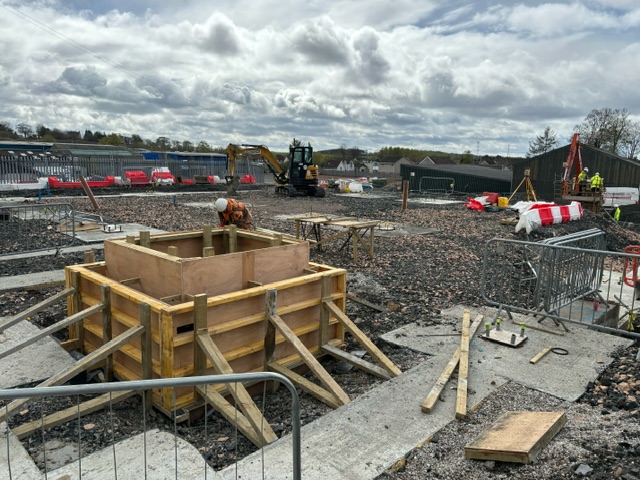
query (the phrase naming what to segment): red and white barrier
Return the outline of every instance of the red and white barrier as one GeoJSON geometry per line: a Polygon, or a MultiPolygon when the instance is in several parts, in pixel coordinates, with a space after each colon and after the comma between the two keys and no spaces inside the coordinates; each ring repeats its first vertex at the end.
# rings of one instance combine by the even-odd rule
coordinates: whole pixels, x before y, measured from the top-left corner
{"type": "Polygon", "coordinates": [[[577,202],[573,202],[567,206],[561,206],[545,204],[534,204],[527,210],[520,213],[519,220],[514,230],[518,232],[524,228],[527,234],[543,226],[560,223],[565,223],[571,221],[578,220],[583,218],[583,212],[581,203],[577,202]]]}

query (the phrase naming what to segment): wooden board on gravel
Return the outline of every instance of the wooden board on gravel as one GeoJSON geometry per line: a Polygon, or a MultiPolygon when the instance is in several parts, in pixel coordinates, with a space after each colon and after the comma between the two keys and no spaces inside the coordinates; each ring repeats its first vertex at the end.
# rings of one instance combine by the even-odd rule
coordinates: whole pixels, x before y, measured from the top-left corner
{"type": "Polygon", "coordinates": [[[479,437],[465,446],[465,455],[467,459],[489,460],[520,463],[528,464],[535,460],[540,451],[545,447],[567,422],[567,418],[564,412],[506,412],[498,418],[496,422],[481,433],[479,437]]]}

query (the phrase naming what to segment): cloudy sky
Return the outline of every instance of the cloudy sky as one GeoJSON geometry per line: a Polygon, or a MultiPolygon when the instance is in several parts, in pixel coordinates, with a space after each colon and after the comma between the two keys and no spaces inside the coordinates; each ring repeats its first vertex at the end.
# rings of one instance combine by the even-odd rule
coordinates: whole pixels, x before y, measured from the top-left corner
{"type": "Polygon", "coordinates": [[[140,135],[151,140],[163,135],[173,140],[206,141],[216,147],[231,143],[262,143],[275,150],[284,149],[293,137],[312,142],[317,150],[345,146],[374,151],[386,145],[482,154],[524,155],[530,142],[549,125],[556,131],[562,144],[567,143],[574,127],[595,107],[627,108],[640,121],[640,2],[636,0],[519,1],[397,0],[180,0],[0,0],[0,113],[0,120],[70,130],[95,130],[140,135]]]}

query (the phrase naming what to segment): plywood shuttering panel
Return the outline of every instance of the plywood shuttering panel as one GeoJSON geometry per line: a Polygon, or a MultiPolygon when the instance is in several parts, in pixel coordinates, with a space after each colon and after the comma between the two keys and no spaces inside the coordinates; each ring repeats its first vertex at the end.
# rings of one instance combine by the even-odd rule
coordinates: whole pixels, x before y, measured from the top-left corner
{"type": "MultiPolygon", "coordinates": [[[[139,323],[139,304],[146,301],[151,302],[157,302],[139,292],[119,284],[88,269],[77,266],[67,267],[82,274],[80,286],[82,302],[81,308],[85,309],[101,302],[101,286],[106,285],[111,287],[111,317],[112,339],[139,323]]],[[[134,338],[119,351],[114,354],[114,369],[117,378],[124,380],[141,379],[141,371],[140,337],[134,338]]],[[[83,353],[88,354],[104,344],[103,336],[102,313],[96,313],[83,320],[84,328],[84,338],[83,353]]],[[[160,355],[158,342],[159,336],[159,315],[152,310],[151,316],[152,338],[152,358],[154,365],[154,372],[158,372],[160,355]]]]}
{"type": "MultiPolygon", "coordinates": [[[[203,247],[202,234],[194,233],[193,238],[180,238],[157,241],[152,241],[151,245],[151,249],[162,253],[168,254],[168,249],[171,245],[177,247],[179,257],[185,258],[194,257],[201,257],[203,247]]],[[[222,237],[219,235],[213,235],[213,241],[212,245],[217,253],[222,253],[222,237]]]]}
{"type": "Polygon", "coordinates": [[[181,289],[173,293],[180,293],[194,295],[205,293],[210,297],[238,291],[243,289],[242,281],[243,257],[243,253],[225,254],[224,255],[184,260],[180,262],[182,283],[181,289]]]}
{"type": "Polygon", "coordinates": [[[140,278],[140,283],[134,286],[140,291],[157,299],[181,293],[181,263],[176,261],[174,257],[168,257],[164,254],[146,248],[131,244],[125,244],[112,241],[105,241],[105,261],[107,265],[109,278],[119,281],[136,277],[140,278]]]}
{"type": "Polygon", "coordinates": [[[306,243],[275,247],[256,250],[253,252],[254,256],[254,272],[255,276],[254,280],[266,284],[302,276],[309,263],[309,245],[306,243]]]}
{"type": "MultiPolygon", "coordinates": [[[[225,302],[208,307],[207,320],[213,339],[236,372],[246,372],[254,370],[261,370],[264,364],[265,308],[265,289],[261,288],[250,294],[249,291],[229,295],[225,302]]],[[[278,311],[285,322],[297,333],[308,349],[315,349],[318,344],[318,329],[320,314],[321,286],[321,278],[318,277],[311,282],[289,287],[285,281],[267,286],[278,288],[278,311]]],[[[180,345],[175,348],[174,369],[185,373],[192,371],[193,361],[193,344],[191,339],[188,343],[180,341],[180,345]]],[[[193,312],[188,312],[174,316],[174,332],[181,326],[193,324],[193,312]]],[[[287,343],[281,342],[276,347],[276,359],[285,358],[297,352],[287,343]]],[[[343,342],[342,331],[336,324],[329,327],[329,339],[337,339],[343,342]]],[[[331,282],[333,293],[338,288],[340,276],[334,276],[331,282]]],[[[180,335],[194,335],[190,332],[180,335]]]]}

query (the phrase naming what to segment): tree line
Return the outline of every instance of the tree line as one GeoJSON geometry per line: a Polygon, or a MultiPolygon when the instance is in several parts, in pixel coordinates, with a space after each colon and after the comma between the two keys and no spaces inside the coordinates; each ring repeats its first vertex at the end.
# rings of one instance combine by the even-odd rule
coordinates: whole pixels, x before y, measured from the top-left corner
{"type": "MultiPolygon", "coordinates": [[[[631,120],[628,109],[616,109],[606,107],[599,109],[594,109],[586,115],[583,121],[574,127],[574,132],[580,133],[580,143],[587,145],[624,157],[637,160],[640,152],[640,122],[631,120]]],[[[535,156],[548,152],[558,146],[557,134],[547,125],[542,135],[537,136],[535,140],[530,142],[527,156],[535,156]]],[[[568,143],[572,142],[570,137],[568,143]]]]}
{"type": "Polygon", "coordinates": [[[224,147],[213,147],[204,140],[194,143],[188,140],[180,141],[161,136],[155,140],[143,139],[139,134],[126,135],[94,131],[87,129],[83,132],[71,130],[63,130],[56,128],[49,128],[42,124],[38,124],[35,128],[26,123],[20,123],[13,127],[10,122],[0,121],[0,140],[29,140],[45,142],[74,143],[96,143],[104,145],[125,146],[129,148],[139,148],[157,151],[174,151],[208,153],[224,153],[224,147]]]}

